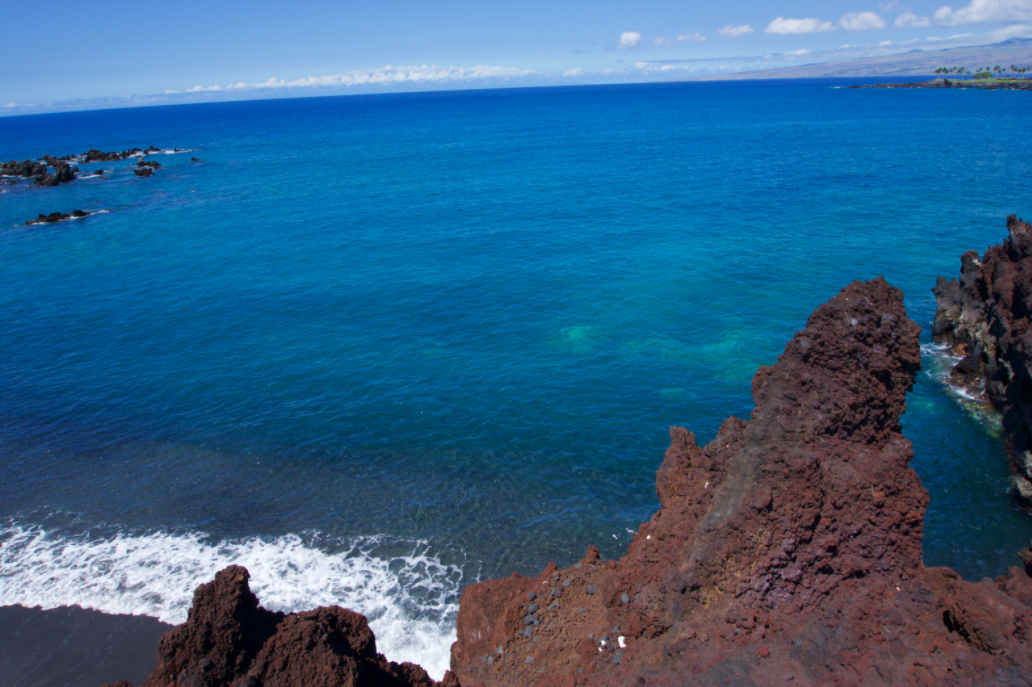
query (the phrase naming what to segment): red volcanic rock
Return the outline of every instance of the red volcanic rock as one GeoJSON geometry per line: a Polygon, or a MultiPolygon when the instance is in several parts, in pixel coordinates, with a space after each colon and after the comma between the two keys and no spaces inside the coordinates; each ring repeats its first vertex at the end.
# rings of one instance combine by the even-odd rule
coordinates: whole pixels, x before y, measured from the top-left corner
{"type": "Polygon", "coordinates": [[[1007,219],[1008,237],[1002,245],[989,248],[981,259],[974,250],[963,254],[960,279],[949,280],[939,276],[934,292],[937,300],[934,334],[936,341],[949,343],[956,352],[964,356],[953,371],[953,376],[1002,411],[1007,446],[1016,474],[1014,480],[1017,493],[1026,501],[1026,505],[1032,505],[1032,364],[1032,332],[1029,327],[1032,310],[1032,226],[1013,215],[1007,219]]]}
{"type": "Polygon", "coordinates": [[[552,563],[538,578],[514,577],[475,584],[463,591],[458,620],[458,640],[452,648],[452,669],[461,685],[564,687],[579,685],[759,685],[1032,684],[1032,653],[1027,645],[1032,579],[1016,567],[1005,577],[972,585],[947,569],[924,569],[920,542],[928,495],[909,466],[912,446],[901,434],[899,419],[920,364],[919,327],[907,317],[901,292],[880,279],[854,283],[816,311],[773,366],[760,368],[752,384],[756,407],[748,422],[730,417],[704,449],[685,428],[671,427],[671,444],[656,475],[660,509],[639,531],[620,561],[602,561],[593,547],[579,564],[559,571],[552,563]]]}
{"type": "MultiPolygon", "coordinates": [[[[449,672],[443,685],[432,680],[422,668],[414,664],[389,662],[376,651],[375,638],[363,616],[338,607],[325,607],[304,613],[285,615],[264,610],[248,587],[248,570],[239,566],[230,566],[217,574],[214,581],[197,587],[187,622],[166,633],[159,642],[157,666],[145,683],[146,687],[458,687],[449,672]]],[[[129,687],[127,683],[117,683],[113,687],[129,687]]]]}

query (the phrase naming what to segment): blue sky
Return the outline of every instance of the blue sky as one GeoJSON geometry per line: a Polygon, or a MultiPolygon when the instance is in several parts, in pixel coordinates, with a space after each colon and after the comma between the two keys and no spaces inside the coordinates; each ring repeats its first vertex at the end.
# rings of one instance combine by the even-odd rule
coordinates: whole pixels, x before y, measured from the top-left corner
{"type": "Polygon", "coordinates": [[[114,0],[7,2],[1,15],[0,40],[6,58],[0,65],[0,113],[10,113],[200,100],[457,88],[665,80],[933,48],[992,43],[1011,37],[1032,37],[1032,0],[962,0],[948,5],[943,1],[800,0],[699,2],[664,0],[494,0],[332,2],[328,0],[127,2],[114,0]]]}

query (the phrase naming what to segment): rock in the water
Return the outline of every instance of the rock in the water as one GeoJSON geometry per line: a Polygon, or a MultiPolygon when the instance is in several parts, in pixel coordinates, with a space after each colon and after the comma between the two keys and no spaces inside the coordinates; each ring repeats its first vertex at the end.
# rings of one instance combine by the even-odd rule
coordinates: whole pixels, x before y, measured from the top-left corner
{"type": "Polygon", "coordinates": [[[26,221],[25,225],[30,225],[46,223],[55,223],[74,218],[80,218],[88,216],[91,213],[81,210],[75,210],[70,213],[53,212],[48,214],[39,214],[37,219],[26,221]]]}
{"type": "Polygon", "coordinates": [[[984,397],[1002,412],[1007,448],[1015,470],[1015,492],[1032,507],[1032,332],[1029,327],[1032,310],[1032,226],[1013,215],[1007,218],[1008,238],[1001,245],[990,247],[980,259],[974,250],[962,255],[960,280],[939,277],[934,291],[937,302],[934,330],[935,341],[948,343],[963,357],[953,372],[954,379],[978,394],[984,387],[984,397]]]}
{"type": "Polygon", "coordinates": [[[153,173],[153,169],[149,167],[139,167],[133,170],[137,177],[150,177],[153,173]]]}
{"type": "Polygon", "coordinates": [[[73,168],[66,163],[58,161],[54,174],[48,174],[44,168],[43,174],[35,177],[34,184],[40,186],[55,186],[72,181],[75,177],[76,172],[78,172],[78,168],[73,168]]]}
{"type": "Polygon", "coordinates": [[[920,543],[928,495],[908,465],[913,453],[898,424],[920,363],[919,327],[907,317],[901,292],[880,279],[854,283],[816,310],[773,367],[761,367],[752,383],[756,406],[749,422],[730,417],[704,449],[687,429],[671,427],[671,445],[656,476],[661,509],[640,528],[623,559],[601,562],[595,549],[577,566],[561,571],[572,596],[537,644],[513,640],[521,598],[555,579],[553,563],[537,578],[513,577],[482,582],[464,589],[451,665],[462,685],[709,685],[752,671],[752,684],[768,684],[771,675],[792,675],[797,685],[1028,684],[1032,661],[1024,629],[1032,616],[1032,578],[1015,567],[1007,577],[971,585],[946,569],[924,569],[920,543]],[[503,666],[474,660],[499,644],[515,657],[503,666]],[[538,658],[532,667],[520,660],[529,654],[538,658]],[[619,637],[606,634],[619,625],[619,637]]]}
{"type": "Polygon", "coordinates": [[[0,174],[7,176],[29,178],[42,176],[47,173],[47,166],[43,163],[27,160],[20,162],[13,160],[3,164],[0,168],[0,174]]]}
{"type": "Polygon", "coordinates": [[[105,161],[117,161],[123,158],[118,152],[105,152],[91,148],[89,151],[82,156],[82,161],[86,163],[105,161]]]}
{"type": "Polygon", "coordinates": [[[187,621],[164,635],[159,643],[157,665],[144,687],[307,687],[313,685],[324,687],[458,687],[456,682],[436,683],[418,665],[388,661],[376,651],[375,638],[363,616],[338,607],[324,607],[311,611],[288,615],[263,609],[248,586],[249,572],[241,566],[230,566],[217,574],[214,581],[197,587],[187,621]]]}

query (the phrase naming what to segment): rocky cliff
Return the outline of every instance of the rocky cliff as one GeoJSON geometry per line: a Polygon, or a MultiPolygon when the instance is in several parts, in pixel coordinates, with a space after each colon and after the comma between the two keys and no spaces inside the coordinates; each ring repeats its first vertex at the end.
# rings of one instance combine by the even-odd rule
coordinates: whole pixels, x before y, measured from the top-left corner
{"type": "Polygon", "coordinates": [[[921,553],[922,522],[928,497],[909,464],[912,446],[901,434],[899,420],[920,363],[919,328],[907,317],[901,292],[880,279],[851,285],[815,312],[772,368],[762,367],[752,381],[756,406],[749,421],[728,418],[713,441],[701,449],[689,430],[671,428],[671,445],[656,476],[661,509],[640,528],[625,556],[617,561],[599,561],[593,550],[578,565],[562,570],[546,569],[539,578],[515,577],[472,585],[463,593],[451,665],[462,685],[505,686],[779,684],[1032,684],[1032,655],[1025,636],[1032,599],[1032,578],[1016,568],[1002,580],[969,584],[947,569],[925,569],[921,553]]]}
{"type": "MultiPolygon", "coordinates": [[[[733,685],[1032,685],[1032,656],[1027,637],[1032,621],[1032,576],[1015,566],[1005,577],[969,584],[947,569],[924,568],[920,541],[928,496],[910,467],[911,446],[901,433],[899,419],[920,364],[919,329],[906,315],[901,292],[878,279],[852,284],[816,310],[773,367],[761,367],[752,382],[756,407],[748,421],[729,417],[712,442],[700,448],[690,430],[671,428],[671,444],[656,475],[660,509],[642,526],[621,560],[602,560],[593,546],[579,563],[561,570],[550,564],[538,577],[514,576],[471,585],[463,592],[447,685],[502,687],[733,685]]],[[[378,655],[363,618],[337,608],[284,617],[259,609],[246,587],[246,570],[232,567],[198,590],[189,621],[162,639],[158,664],[147,685],[433,685],[417,667],[391,664],[378,655]]],[[[1032,550],[1022,553],[1032,571],[1032,550]]]]}
{"type": "Polygon", "coordinates": [[[972,250],[962,255],[960,280],[939,277],[934,292],[938,301],[933,335],[936,341],[948,343],[961,358],[953,371],[953,377],[1002,411],[1007,447],[1015,469],[1015,490],[1027,505],[1032,505],[1032,347],[1032,332],[1029,327],[1032,310],[1032,226],[1013,215],[1007,219],[1008,237],[1003,244],[989,248],[981,258],[972,250]]]}

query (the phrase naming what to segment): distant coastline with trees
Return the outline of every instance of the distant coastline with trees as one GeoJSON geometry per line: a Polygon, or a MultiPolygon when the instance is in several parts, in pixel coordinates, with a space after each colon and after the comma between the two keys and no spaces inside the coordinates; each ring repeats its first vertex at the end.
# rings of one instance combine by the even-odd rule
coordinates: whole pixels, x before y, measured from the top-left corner
{"type": "Polygon", "coordinates": [[[973,70],[965,66],[940,67],[933,72],[941,77],[931,81],[910,83],[887,83],[853,86],[849,88],[976,88],[986,90],[1032,90],[1032,67],[1019,67],[1013,64],[1008,67],[1003,67],[999,65],[982,67],[973,70]]]}

